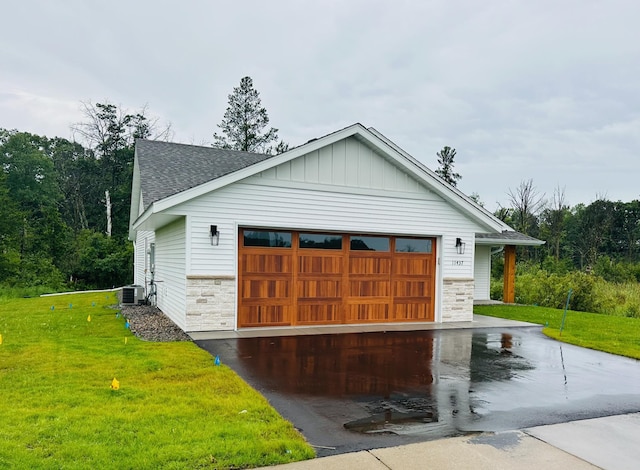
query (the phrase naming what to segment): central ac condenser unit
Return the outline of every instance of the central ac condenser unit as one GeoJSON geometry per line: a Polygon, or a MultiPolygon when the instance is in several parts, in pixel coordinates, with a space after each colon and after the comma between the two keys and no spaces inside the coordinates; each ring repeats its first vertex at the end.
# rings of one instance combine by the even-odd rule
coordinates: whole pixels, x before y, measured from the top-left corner
{"type": "Polygon", "coordinates": [[[122,305],[138,305],[144,301],[144,287],[137,285],[130,285],[122,288],[122,305]]]}

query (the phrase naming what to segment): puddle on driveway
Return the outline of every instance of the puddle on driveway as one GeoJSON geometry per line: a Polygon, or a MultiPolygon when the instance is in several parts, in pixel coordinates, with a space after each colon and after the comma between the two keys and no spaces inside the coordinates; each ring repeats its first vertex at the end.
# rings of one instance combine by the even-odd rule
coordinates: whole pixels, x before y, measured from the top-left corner
{"type": "Polygon", "coordinates": [[[228,352],[221,351],[215,342],[200,342],[204,348],[227,357],[237,371],[271,400],[280,412],[304,432],[308,439],[338,446],[350,438],[344,434],[414,436],[423,440],[479,431],[500,431],[606,415],[640,411],[640,362],[559,343],[543,336],[537,328],[507,329],[417,331],[261,338],[227,340],[228,352]]]}

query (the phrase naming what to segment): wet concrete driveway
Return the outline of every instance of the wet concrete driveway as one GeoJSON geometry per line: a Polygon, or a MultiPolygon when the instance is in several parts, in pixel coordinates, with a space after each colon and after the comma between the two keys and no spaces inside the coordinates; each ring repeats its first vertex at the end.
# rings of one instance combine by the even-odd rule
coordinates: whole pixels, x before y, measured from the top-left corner
{"type": "Polygon", "coordinates": [[[545,337],[538,328],[493,328],[489,329],[361,333],[306,336],[225,339],[197,341],[198,345],[220,358],[267,398],[278,411],[301,431],[321,456],[358,450],[399,445],[480,431],[500,431],[640,411],[640,362],[560,343],[545,337]]]}

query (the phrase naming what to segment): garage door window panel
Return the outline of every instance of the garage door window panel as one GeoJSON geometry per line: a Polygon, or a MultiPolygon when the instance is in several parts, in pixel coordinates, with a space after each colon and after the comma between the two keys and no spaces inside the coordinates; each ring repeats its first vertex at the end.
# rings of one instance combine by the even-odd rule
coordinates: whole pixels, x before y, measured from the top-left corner
{"type": "Polygon", "coordinates": [[[331,234],[305,233],[300,233],[299,238],[299,247],[305,249],[341,250],[342,250],[342,241],[343,237],[339,235],[331,234]]]}
{"type": "Polygon", "coordinates": [[[350,238],[350,249],[353,251],[365,251],[386,252],[390,252],[390,241],[389,237],[363,236],[356,236],[352,235],[350,238]]]}
{"type": "Polygon", "coordinates": [[[291,248],[292,244],[292,232],[259,230],[244,230],[243,242],[245,247],[272,247],[291,248]]]}
{"type": "Polygon", "coordinates": [[[433,244],[431,239],[407,238],[396,238],[395,243],[395,251],[398,253],[432,253],[433,244]]]}

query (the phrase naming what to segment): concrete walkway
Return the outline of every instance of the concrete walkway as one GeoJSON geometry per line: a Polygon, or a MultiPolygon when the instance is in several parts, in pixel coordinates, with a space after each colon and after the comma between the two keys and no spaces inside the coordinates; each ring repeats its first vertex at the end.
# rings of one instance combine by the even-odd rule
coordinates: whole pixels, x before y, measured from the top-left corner
{"type": "Polygon", "coordinates": [[[480,328],[540,327],[540,325],[524,322],[473,314],[473,321],[467,322],[459,322],[437,323],[427,322],[360,324],[315,326],[279,327],[245,328],[239,330],[192,332],[188,334],[194,341],[220,339],[229,339],[263,337],[332,334],[355,333],[390,331],[412,331],[435,330],[480,328]]]}
{"type": "Polygon", "coordinates": [[[431,441],[403,446],[378,449],[338,455],[273,467],[279,470],[383,470],[472,469],[591,469],[624,470],[637,469],[640,461],[640,413],[635,413],[532,428],[527,430],[490,433],[431,441]]]}

